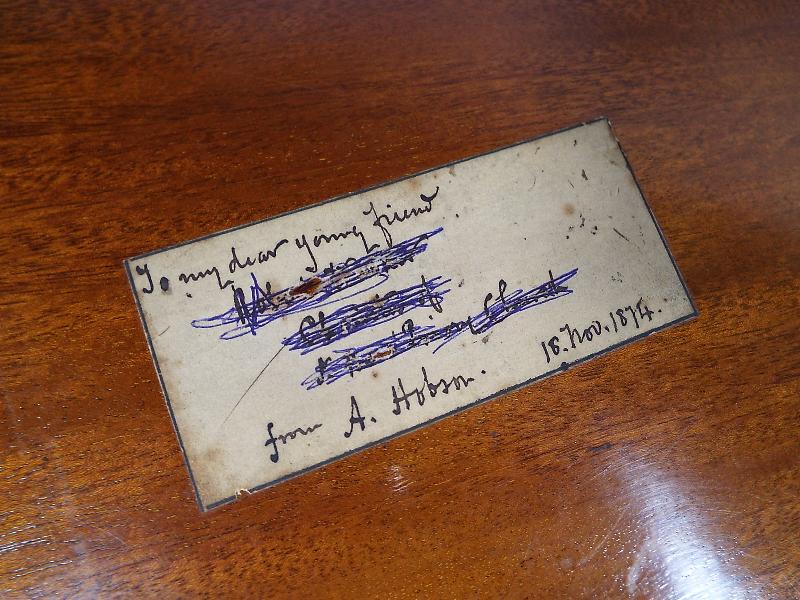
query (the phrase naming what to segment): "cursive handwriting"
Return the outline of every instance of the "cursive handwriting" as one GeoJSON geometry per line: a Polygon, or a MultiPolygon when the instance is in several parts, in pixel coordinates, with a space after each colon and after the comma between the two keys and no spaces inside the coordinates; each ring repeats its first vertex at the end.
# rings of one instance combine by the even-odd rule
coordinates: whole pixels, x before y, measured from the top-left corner
{"type": "Polygon", "coordinates": [[[306,428],[299,427],[291,431],[284,434],[275,436],[272,430],[275,425],[271,422],[267,423],[268,438],[264,445],[267,447],[272,447],[272,452],[269,459],[274,463],[278,463],[280,456],[277,442],[279,441],[285,445],[288,440],[294,440],[297,435],[307,436],[323,425],[321,423],[306,428]]]}
{"type": "Polygon", "coordinates": [[[357,332],[394,319],[418,308],[428,307],[437,312],[443,311],[441,304],[450,289],[440,289],[451,280],[437,276],[428,281],[422,275],[421,283],[399,290],[391,290],[382,296],[378,295],[366,302],[346,305],[326,315],[324,311],[319,311],[317,316],[308,315],[303,318],[298,331],[283,340],[283,344],[293,350],[300,350],[303,355],[341,340],[357,332]]]}
{"type": "Polygon", "coordinates": [[[196,271],[197,272],[181,273],[179,276],[179,280],[183,283],[196,282],[208,276],[214,275],[219,289],[222,290],[234,285],[234,280],[226,279],[223,283],[218,267],[214,266],[212,267],[196,271]]]}
{"type": "Polygon", "coordinates": [[[364,345],[341,350],[334,350],[335,357],[320,357],[314,372],[300,383],[309,390],[324,384],[329,384],[342,378],[394,358],[417,347],[436,344],[433,353],[467,331],[474,335],[481,335],[511,316],[573,293],[565,284],[578,273],[576,268],[555,277],[550,273],[550,280],[528,290],[517,289],[509,293],[505,280],[498,281],[497,297],[491,292],[484,297],[483,310],[460,321],[453,321],[441,327],[416,325],[412,319],[406,319],[400,331],[364,345]]]}
{"type": "MultiPolygon", "coordinates": [[[[409,210],[405,209],[400,213],[394,211],[389,214],[379,213],[372,202],[370,200],[369,208],[363,211],[364,216],[374,216],[372,224],[380,230],[389,248],[393,245],[393,239],[389,228],[396,223],[400,223],[423,214],[431,212],[433,200],[437,197],[440,188],[437,186],[435,191],[430,197],[423,194],[419,196],[423,203],[422,207],[415,207],[409,210]]],[[[386,208],[391,210],[391,205],[387,203],[386,208]]]]}
{"type": "MultiPolygon", "coordinates": [[[[630,305],[613,310],[608,313],[609,320],[604,323],[597,319],[593,320],[588,326],[576,328],[567,323],[558,330],[566,335],[567,339],[555,335],[546,340],[540,342],[547,364],[556,358],[559,354],[566,353],[601,336],[610,334],[618,332],[625,327],[632,326],[637,330],[646,321],[651,323],[655,315],[641,296],[635,306],[630,305]]],[[[661,309],[657,309],[657,313],[661,313],[661,309]]]]}
{"type": "Polygon", "coordinates": [[[315,254],[312,248],[318,248],[323,244],[329,244],[334,241],[339,241],[352,236],[359,239],[363,246],[365,254],[367,254],[380,247],[379,244],[370,244],[367,240],[363,232],[361,232],[357,225],[353,225],[351,228],[340,232],[325,234],[321,234],[313,236],[310,243],[305,233],[295,239],[295,243],[298,249],[305,249],[309,255],[311,264],[304,269],[308,272],[315,273],[319,270],[318,262],[315,254]]]}
{"type": "Polygon", "coordinates": [[[285,244],[289,243],[288,239],[283,238],[274,245],[273,250],[260,250],[255,257],[245,256],[243,262],[237,255],[236,247],[231,247],[231,253],[232,257],[228,265],[230,273],[234,273],[237,269],[241,270],[255,265],[264,263],[271,259],[276,258],[279,248],[285,244]]]}
{"type": "Polygon", "coordinates": [[[299,285],[273,292],[268,281],[264,286],[259,283],[255,275],[251,273],[250,300],[246,299],[243,288],[234,288],[234,306],[217,315],[193,320],[190,324],[196,328],[225,328],[219,339],[230,340],[249,334],[256,335],[257,330],[276,320],[288,315],[315,309],[350,298],[379,286],[389,279],[391,271],[413,261],[415,257],[427,250],[427,241],[444,230],[440,227],[433,230],[410,238],[390,248],[375,250],[359,258],[353,258],[326,269],[299,285]]]}
{"type": "MultiPolygon", "coordinates": [[[[459,374],[448,379],[442,378],[437,381],[430,381],[426,368],[421,367],[423,383],[415,388],[406,391],[402,378],[397,378],[397,387],[392,386],[392,394],[394,406],[392,413],[399,416],[403,409],[410,410],[412,406],[411,399],[415,400],[420,407],[424,405],[427,399],[433,399],[440,393],[447,395],[452,390],[460,391],[462,388],[466,389],[470,383],[476,380],[472,377],[465,377],[459,374]]],[[[485,370],[480,372],[485,375],[485,370]]]]}

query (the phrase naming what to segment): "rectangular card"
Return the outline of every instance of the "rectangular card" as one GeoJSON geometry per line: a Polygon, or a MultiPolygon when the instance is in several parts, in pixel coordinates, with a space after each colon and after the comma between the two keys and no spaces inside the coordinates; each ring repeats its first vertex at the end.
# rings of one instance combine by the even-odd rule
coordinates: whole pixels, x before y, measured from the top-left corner
{"type": "Polygon", "coordinates": [[[164,392],[202,510],[234,500],[240,492],[261,489],[546,376],[696,315],[690,295],[607,121],[602,119],[258,222],[129,259],[126,267],[164,392]]]}

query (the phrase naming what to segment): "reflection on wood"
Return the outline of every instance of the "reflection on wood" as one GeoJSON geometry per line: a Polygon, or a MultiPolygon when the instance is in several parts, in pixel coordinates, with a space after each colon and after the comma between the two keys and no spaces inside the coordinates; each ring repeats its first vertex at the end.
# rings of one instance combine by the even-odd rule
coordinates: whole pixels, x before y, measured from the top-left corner
{"type": "Polygon", "coordinates": [[[0,489],[0,595],[7,597],[110,596],[360,598],[799,597],[800,593],[800,385],[800,235],[800,124],[800,6],[790,3],[663,3],[440,4],[161,2],[120,0],[106,3],[17,3],[4,7],[0,51],[0,195],[2,446],[0,489]],[[208,514],[199,515],[120,262],[124,258],[496,147],[603,114],[611,118],[699,306],[700,318],[548,380],[208,514]]]}

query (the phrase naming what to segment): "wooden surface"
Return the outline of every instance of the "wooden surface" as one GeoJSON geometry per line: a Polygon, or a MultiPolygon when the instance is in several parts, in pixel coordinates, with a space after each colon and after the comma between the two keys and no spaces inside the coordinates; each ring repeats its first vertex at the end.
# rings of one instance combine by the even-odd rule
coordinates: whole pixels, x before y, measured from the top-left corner
{"type": "Polygon", "coordinates": [[[0,373],[3,398],[0,488],[0,595],[7,597],[226,597],[799,598],[800,586],[800,11],[797,3],[474,3],[331,3],[125,2],[3,2],[0,8],[0,373]],[[122,258],[280,212],[602,115],[610,117],[699,306],[699,318],[495,401],[207,514],[197,508],[123,270],[122,258]]]}

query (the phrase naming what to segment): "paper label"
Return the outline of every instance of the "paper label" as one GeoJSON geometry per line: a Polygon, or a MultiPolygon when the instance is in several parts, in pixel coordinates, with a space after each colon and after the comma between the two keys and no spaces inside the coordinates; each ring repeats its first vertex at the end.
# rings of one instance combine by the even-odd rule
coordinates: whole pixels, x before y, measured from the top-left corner
{"type": "Polygon", "coordinates": [[[130,259],[126,265],[170,411],[202,510],[233,500],[239,491],[260,489],[508,391],[695,315],[693,303],[606,119],[600,120],[412,176],[392,183],[130,259]]]}

